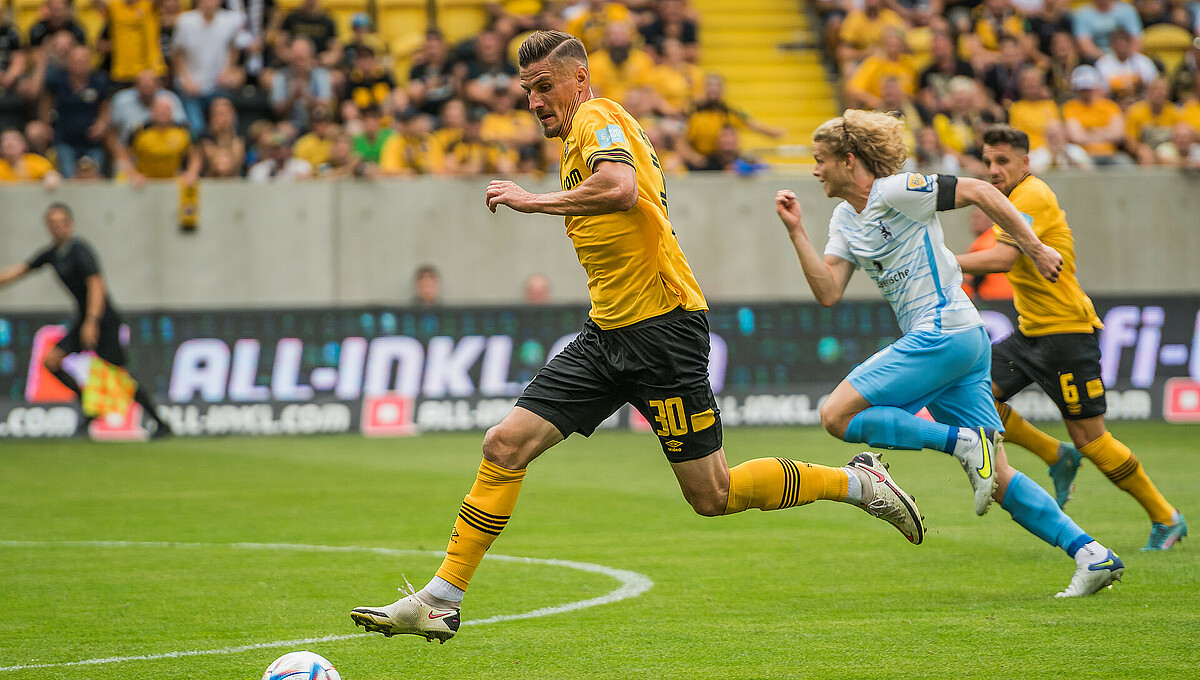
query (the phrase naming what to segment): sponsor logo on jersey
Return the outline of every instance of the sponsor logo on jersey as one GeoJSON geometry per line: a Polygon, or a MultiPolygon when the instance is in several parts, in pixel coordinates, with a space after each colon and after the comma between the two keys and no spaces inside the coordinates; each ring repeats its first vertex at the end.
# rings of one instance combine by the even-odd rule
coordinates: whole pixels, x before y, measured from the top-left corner
{"type": "Polygon", "coordinates": [[[598,147],[602,149],[618,144],[623,144],[627,143],[623,130],[617,124],[611,124],[595,132],[598,147]]]}
{"type": "Polygon", "coordinates": [[[911,191],[926,192],[924,193],[932,192],[933,188],[933,183],[930,176],[917,173],[909,173],[907,183],[907,189],[911,191]]]}

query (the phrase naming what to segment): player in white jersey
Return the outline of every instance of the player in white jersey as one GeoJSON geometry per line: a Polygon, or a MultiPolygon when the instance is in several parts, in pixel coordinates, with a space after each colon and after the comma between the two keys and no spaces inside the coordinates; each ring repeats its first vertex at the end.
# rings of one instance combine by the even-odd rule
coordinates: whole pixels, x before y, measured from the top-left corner
{"type": "Polygon", "coordinates": [[[1080,529],[1044,489],[1008,465],[1001,441],[1002,426],[991,396],[990,342],[977,311],[961,289],[962,276],[954,255],[946,248],[937,212],[975,204],[1008,233],[1048,280],[1055,281],[1062,267],[1062,256],[1039,241],[1017,210],[995,187],[978,179],[911,173],[895,174],[908,154],[902,139],[903,123],[889,115],[851,110],[819,127],[814,134],[815,176],[822,182],[827,196],[844,199],[834,210],[824,257],[817,253],[802,224],[800,206],[793,191],[778,191],[775,207],[791,238],[812,291],[821,305],[832,306],[840,300],[855,269],[866,269],[895,312],[904,336],[855,368],[824,402],[819,412],[825,429],[842,440],[896,449],[936,449],[957,457],[975,490],[975,513],[983,515],[994,498],[1022,527],[1075,558],[1078,568],[1062,597],[1089,595],[1119,579],[1125,568],[1119,558],[1080,529]],[[925,420],[914,415],[926,406],[936,421],[925,420]]]}

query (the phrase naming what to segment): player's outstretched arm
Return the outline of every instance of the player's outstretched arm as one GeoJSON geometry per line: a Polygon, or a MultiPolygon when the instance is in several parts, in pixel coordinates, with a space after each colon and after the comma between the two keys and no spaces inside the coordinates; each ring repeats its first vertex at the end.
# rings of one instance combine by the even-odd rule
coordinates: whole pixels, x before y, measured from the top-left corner
{"type": "Polygon", "coordinates": [[[1001,192],[989,183],[973,178],[958,178],[955,191],[955,208],[973,205],[978,207],[1016,241],[1021,250],[1032,259],[1042,276],[1052,282],[1057,281],[1063,266],[1063,260],[1060,254],[1040,241],[1015,207],[1001,192]]]}
{"type": "Polygon", "coordinates": [[[830,307],[839,302],[854,270],[854,265],[850,261],[831,255],[821,257],[811,242],[802,224],[801,209],[795,193],[789,190],[779,190],[776,196],[776,211],[788,232],[811,290],[819,303],[826,307],[830,307]]]}
{"type": "Polygon", "coordinates": [[[15,281],[27,274],[31,270],[28,264],[24,262],[19,262],[0,269],[0,287],[15,281]]]}
{"type": "Polygon", "coordinates": [[[494,179],[489,185],[486,192],[486,204],[493,214],[498,206],[505,205],[519,212],[572,216],[587,216],[608,214],[630,210],[637,204],[638,197],[636,173],[633,167],[623,163],[612,161],[600,161],[592,175],[571,190],[539,194],[530,193],[511,181],[494,179]]]}
{"type": "Polygon", "coordinates": [[[978,275],[982,275],[994,273],[1006,273],[1012,269],[1020,255],[1020,250],[1013,246],[1006,243],[998,243],[991,248],[985,250],[955,255],[960,267],[964,273],[978,275]]]}

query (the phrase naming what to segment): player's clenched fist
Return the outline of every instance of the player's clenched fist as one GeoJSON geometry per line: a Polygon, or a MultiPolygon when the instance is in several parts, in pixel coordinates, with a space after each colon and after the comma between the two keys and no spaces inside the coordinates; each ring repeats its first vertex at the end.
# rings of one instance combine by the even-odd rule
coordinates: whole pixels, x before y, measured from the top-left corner
{"type": "Polygon", "coordinates": [[[1033,259],[1039,271],[1043,277],[1052,282],[1056,282],[1063,268],[1063,257],[1055,250],[1049,246],[1042,244],[1041,248],[1035,255],[1033,259]]]}
{"type": "Polygon", "coordinates": [[[791,231],[801,227],[801,209],[795,193],[790,190],[781,190],[777,192],[775,201],[776,211],[784,225],[791,231]]]}
{"type": "Polygon", "coordinates": [[[526,213],[533,212],[532,200],[533,194],[523,189],[515,183],[507,180],[492,180],[489,184],[486,191],[486,202],[490,211],[495,213],[498,205],[506,205],[516,211],[526,213]]]}

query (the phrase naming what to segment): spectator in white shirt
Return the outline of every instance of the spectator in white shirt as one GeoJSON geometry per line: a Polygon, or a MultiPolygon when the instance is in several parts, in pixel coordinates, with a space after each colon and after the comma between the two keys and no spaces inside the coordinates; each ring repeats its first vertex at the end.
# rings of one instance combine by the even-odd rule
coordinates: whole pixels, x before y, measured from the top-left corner
{"type": "Polygon", "coordinates": [[[244,24],[244,16],[237,12],[221,9],[222,0],[196,0],[196,9],[184,13],[179,16],[173,34],[173,69],[193,136],[199,137],[205,130],[205,115],[213,99],[222,96],[241,85],[245,75],[238,66],[238,51],[236,42],[244,24]]]}
{"type": "Polygon", "coordinates": [[[1146,85],[1160,77],[1157,66],[1151,58],[1144,54],[1136,51],[1133,36],[1122,27],[1118,27],[1110,36],[1111,51],[1106,53],[1095,62],[1095,66],[1107,86],[1112,98],[1125,108],[1129,103],[1141,98],[1145,91],[1146,85]]]}
{"type": "Polygon", "coordinates": [[[1029,152],[1030,171],[1038,175],[1048,169],[1070,169],[1091,170],[1094,165],[1088,153],[1081,146],[1068,142],[1063,123],[1056,121],[1047,124],[1043,131],[1046,141],[1045,145],[1029,152]]]}

